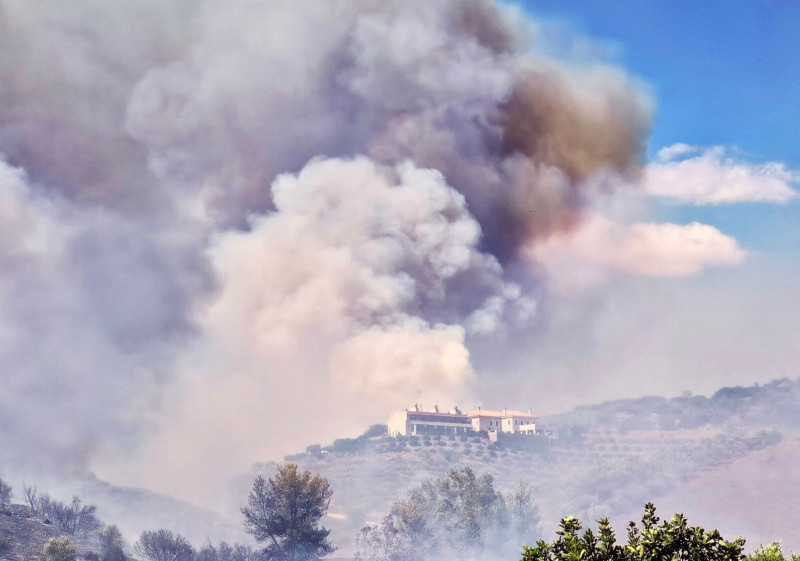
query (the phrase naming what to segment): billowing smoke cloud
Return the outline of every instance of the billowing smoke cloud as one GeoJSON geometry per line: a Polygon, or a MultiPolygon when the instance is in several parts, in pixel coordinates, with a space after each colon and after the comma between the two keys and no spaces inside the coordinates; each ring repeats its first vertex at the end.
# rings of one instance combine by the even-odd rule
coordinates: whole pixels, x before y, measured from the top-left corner
{"type": "Polygon", "coordinates": [[[117,453],[131,445],[130,436],[144,427],[138,410],[151,408],[159,402],[158,388],[168,373],[173,346],[185,341],[192,331],[188,317],[191,296],[207,284],[206,266],[197,259],[197,244],[173,240],[149,230],[146,223],[127,220],[102,209],[75,206],[33,184],[22,170],[0,162],[0,235],[2,242],[0,281],[0,340],[3,374],[0,408],[3,431],[2,459],[12,465],[67,470],[84,467],[82,462],[101,445],[117,453]]]}
{"type": "MultiPolygon", "coordinates": [[[[307,438],[334,438],[412,400],[429,403],[473,399],[472,388],[487,383],[485,366],[492,364],[500,342],[514,340],[521,348],[537,322],[545,263],[538,245],[577,231],[595,200],[639,178],[652,103],[635,80],[602,63],[562,65],[537,55],[520,12],[483,0],[273,0],[174,0],[170,2],[83,2],[80,7],[6,0],[0,6],[0,138],[3,239],[1,339],[3,456],[12,461],[43,456],[78,470],[99,462],[111,471],[118,453],[144,434],[150,446],[140,478],[166,489],[180,479],[185,495],[202,493],[219,478],[255,460],[293,450],[307,438]]],[[[725,249],[724,263],[737,260],[741,251],[716,229],[644,225],[620,247],[634,260],[654,231],[678,239],[676,253],[693,246],[692,236],[706,240],[689,265],[653,260],[646,274],[667,274],[716,262],[702,253],[725,249]]]]}

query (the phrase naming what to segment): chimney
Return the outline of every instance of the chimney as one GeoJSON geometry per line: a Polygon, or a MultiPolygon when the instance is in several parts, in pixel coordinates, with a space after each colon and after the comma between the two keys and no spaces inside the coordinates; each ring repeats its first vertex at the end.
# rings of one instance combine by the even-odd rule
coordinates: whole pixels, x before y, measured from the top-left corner
{"type": "Polygon", "coordinates": [[[433,407],[435,413],[439,413],[439,410],[438,405],[434,405],[434,409],[433,407]]]}
{"type": "Polygon", "coordinates": [[[532,409],[529,408],[528,410],[528,414],[531,415],[532,415],[532,409]]]}
{"type": "Polygon", "coordinates": [[[507,410],[504,406],[503,413],[503,415],[506,416],[507,414],[507,410]]]}

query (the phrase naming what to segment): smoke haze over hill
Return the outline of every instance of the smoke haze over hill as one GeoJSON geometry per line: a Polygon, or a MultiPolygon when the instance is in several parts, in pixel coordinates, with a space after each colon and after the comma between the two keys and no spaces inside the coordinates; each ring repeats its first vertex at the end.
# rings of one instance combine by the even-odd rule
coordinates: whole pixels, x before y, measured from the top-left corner
{"type": "MultiPolygon", "coordinates": [[[[567,329],[552,331],[554,325],[588,324],[584,298],[600,303],[609,278],[691,276],[711,265],[737,265],[747,256],[736,240],[710,225],[650,223],[639,184],[645,175],[644,155],[655,105],[645,85],[604,60],[558,61],[541,53],[536,24],[519,8],[486,0],[312,1],[196,0],[60,3],[5,0],[0,7],[0,366],[4,377],[0,396],[1,462],[20,474],[34,468],[73,474],[92,469],[122,482],[147,485],[195,501],[216,504],[219,483],[254,462],[296,450],[299,442],[326,441],[359,429],[412,402],[475,403],[483,399],[532,401],[545,359],[533,366],[542,341],[566,355],[582,342],[567,329]]],[[[785,169],[773,187],[786,201],[792,198],[785,169]]],[[[567,392],[555,384],[551,401],[567,392]]]]}

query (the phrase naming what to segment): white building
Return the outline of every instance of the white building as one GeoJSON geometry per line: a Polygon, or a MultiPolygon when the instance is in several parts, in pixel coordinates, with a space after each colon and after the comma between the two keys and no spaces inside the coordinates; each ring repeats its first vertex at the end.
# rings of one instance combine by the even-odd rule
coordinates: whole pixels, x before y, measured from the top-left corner
{"type": "Polygon", "coordinates": [[[531,414],[530,410],[526,413],[520,411],[504,409],[500,411],[486,410],[479,409],[464,415],[456,406],[448,412],[441,412],[437,406],[428,411],[423,411],[419,405],[415,405],[413,409],[406,409],[393,413],[390,417],[388,424],[388,436],[406,436],[426,433],[435,434],[454,434],[485,431],[524,434],[535,434],[537,417],[531,414]]]}
{"type": "Polygon", "coordinates": [[[390,417],[388,425],[388,436],[413,435],[426,433],[433,434],[453,434],[466,433],[471,430],[471,423],[470,418],[455,407],[448,412],[441,412],[437,405],[429,411],[423,411],[419,405],[415,405],[411,410],[406,409],[393,413],[390,417]]]}
{"type": "Polygon", "coordinates": [[[479,409],[468,414],[471,421],[472,429],[477,432],[482,431],[493,431],[509,433],[531,434],[535,434],[537,417],[531,414],[530,410],[526,413],[520,411],[504,409],[501,411],[485,410],[479,409]]]}

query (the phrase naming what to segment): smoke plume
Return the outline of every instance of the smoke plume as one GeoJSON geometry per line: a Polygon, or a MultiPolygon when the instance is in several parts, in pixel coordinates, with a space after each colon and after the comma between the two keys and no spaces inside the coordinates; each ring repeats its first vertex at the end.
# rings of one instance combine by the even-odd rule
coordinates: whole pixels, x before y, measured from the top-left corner
{"type": "MultiPolygon", "coordinates": [[[[521,349],[538,328],[544,273],[535,248],[554,237],[575,232],[597,200],[638,179],[650,124],[651,100],[636,80],[606,63],[562,64],[537,54],[532,25],[518,10],[486,0],[186,0],[65,4],[4,0],[0,5],[0,179],[2,253],[0,319],[2,461],[16,464],[41,463],[76,470],[99,466],[118,475],[121,451],[146,451],[134,480],[188,495],[206,492],[218,478],[260,458],[288,452],[309,438],[334,438],[413,400],[450,406],[454,400],[473,400],[498,352],[510,352],[512,337],[521,349]]],[[[692,262],[693,271],[708,263],[702,255],[692,262]]]]}

